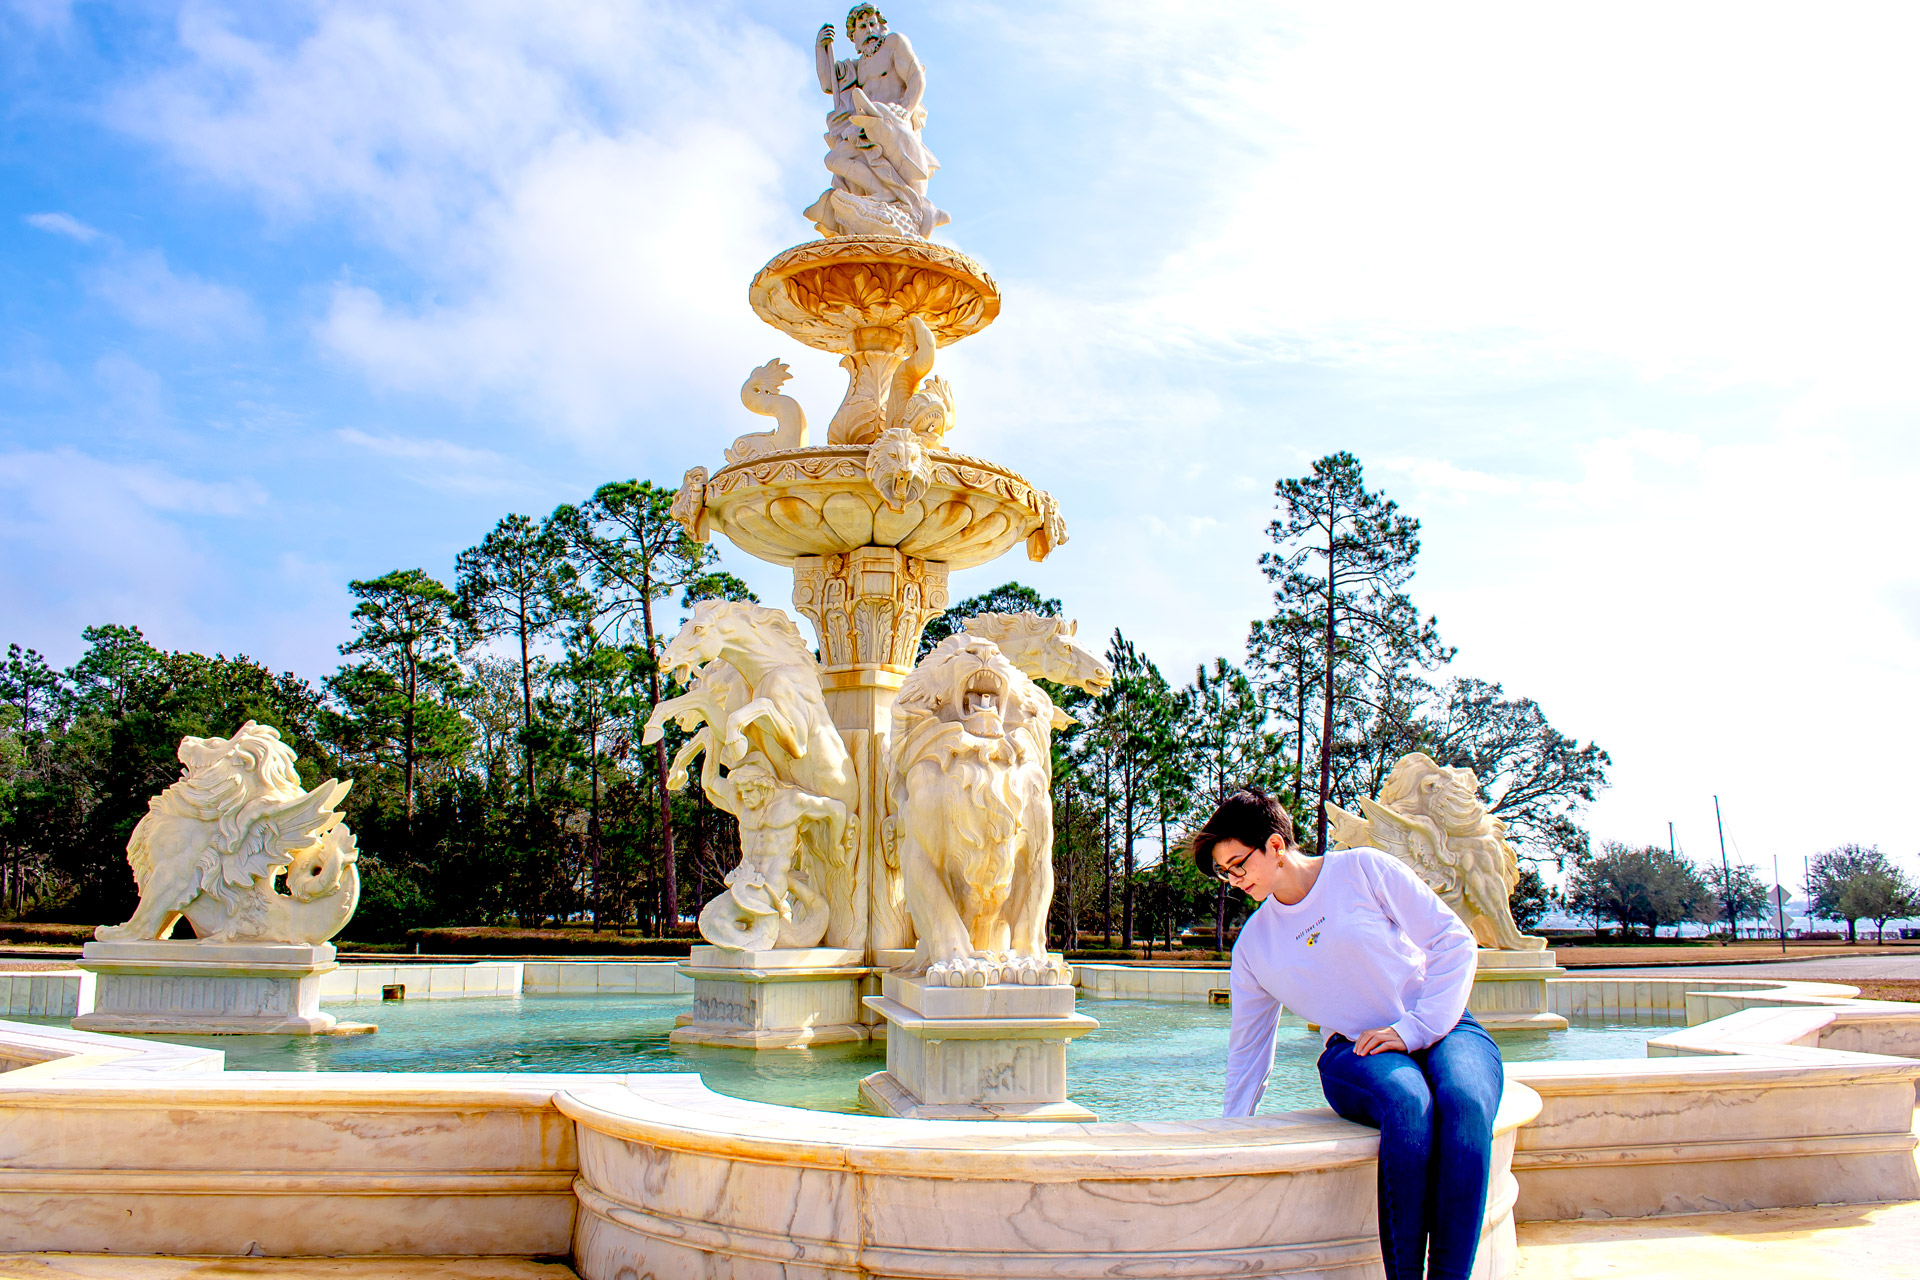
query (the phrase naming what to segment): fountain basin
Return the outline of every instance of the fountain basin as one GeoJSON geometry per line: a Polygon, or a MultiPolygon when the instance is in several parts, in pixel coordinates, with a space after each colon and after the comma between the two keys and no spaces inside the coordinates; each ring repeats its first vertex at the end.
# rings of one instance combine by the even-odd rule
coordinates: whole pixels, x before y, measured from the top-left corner
{"type": "MultiPolygon", "coordinates": [[[[845,1278],[994,1276],[1106,1277],[1118,1274],[1203,1278],[1282,1274],[1307,1280],[1358,1280],[1379,1268],[1374,1186],[1378,1134],[1320,1109],[1279,1116],[1142,1125],[908,1120],[795,1112],[711,1094],[693,1075],[651,1078],[643,1089],[603,1086],[567,1091],[554,1101],[577,1125],[581,1169],[574,1263],[586,1280],[634,1274],[845,1278]]],[[[1493,1182],[1476,1276],[1500,1277],[1513,1271],[1515,1183],[1509,1169],[1516,1130],[1538,1112],[1539,1100],[1525,1085],[1509,1082],[1496,1121],[1493,1182]]]]}
{"type": "Polygon", "coordinates": [[[800,557],[848,553],[865,546],[896,548],[906,555],[960,570],[988,563],[1018,544],[1026,543],[1030,559],[1039,560],[1067,538],[1056,500],[1015,472],[980,459],[941,450],[929,450],[930,478],[922,497],[892,506],[869,479],[867,445],[813,447],[764,453],[725,467],[708,478],[691,472],[683,491],[696,537],[718,530],[745,552],[775,564],[791,565],[800,557]]]}

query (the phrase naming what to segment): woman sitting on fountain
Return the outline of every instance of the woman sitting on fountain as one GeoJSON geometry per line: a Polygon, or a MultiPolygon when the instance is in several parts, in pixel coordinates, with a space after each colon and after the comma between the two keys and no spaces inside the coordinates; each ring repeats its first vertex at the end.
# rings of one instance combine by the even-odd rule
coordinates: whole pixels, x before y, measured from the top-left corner
{"type": "Polygon", "coordinates": [[[1253,787],[1230,795],[1191,841],[1199,869],[1246,892],[1261,904],[1241,930],[1233,950],[1230,985],[1233,1014],[1223,1114],[1230,1117],[1254,1113],[1271,1072],[1277,1023],[1283,1007],[1322,1028],[1327,1038],[1318,1065],[1326,1100],[1342,1117],[1380,1130],[1378,1178],[1380,1240],[1387,1280],[1466,1280],[1472,1270],[1488,1193],[1493,1122],[1504,1084],[1499,1048],[1465,1008],[1475,973],[1475,940],[1467,927],[1411,869],[1389,854],[1370,848],[1341,849],[1325,857],[1306,857],[1295,842],[1291,820],[1275,800],[1253,787]]]}

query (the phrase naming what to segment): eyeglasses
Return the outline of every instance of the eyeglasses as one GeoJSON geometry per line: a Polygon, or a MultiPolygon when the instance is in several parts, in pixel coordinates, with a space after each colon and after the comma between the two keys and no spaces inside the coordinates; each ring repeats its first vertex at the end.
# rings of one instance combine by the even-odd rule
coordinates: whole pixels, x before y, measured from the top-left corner
{"type": "Polygon", "coordinates": [[[1250,849],[1239,858],[1224,864],[1216,862],[1213,873],[1216,879],[1229,883],[1245,872],[1248,862],[1260,849],[1250,849]]]}

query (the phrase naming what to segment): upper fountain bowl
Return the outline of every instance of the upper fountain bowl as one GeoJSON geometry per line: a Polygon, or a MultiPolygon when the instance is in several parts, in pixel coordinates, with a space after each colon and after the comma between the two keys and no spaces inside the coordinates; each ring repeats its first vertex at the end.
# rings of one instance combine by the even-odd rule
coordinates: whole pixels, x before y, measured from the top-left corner
{"type": "Polygon", "coordinates": [[[895,547],[911,557],[944,563],[956,570],[985,564],[1024,541],[1031,559],[1039,561],[1068,537],[1056,500],[1015,473],[982,460],[943,451],[927,451],[915,465],[919,473],[911,487],[899,487],[874,465],[879,451],[866,446],[827,446],[763,453],[724,468],[708,478],[703,467],[689,471],[675,504],[674,516],[701,541],[715,529],[747,553],[777,564],[792,564],[796,557],[842,553],[867,545],[895,547]],[[885,492],[873,482],[876,474],[889,489],[885,492]]]}
{"type": "Polygon", "coordinates": [[[986,328],[999,314],[1000,296],[996,283],[979,264],[949,247],[921,240],[887,236],[843,236],[807,242],[779,254],[756,274],[750,287],[749,302],[762,319],[815,349],[848,354],[856,349],[856,335],[865,330],[900,330],[912,316],[924,320],[941,347],[986,328]]]}

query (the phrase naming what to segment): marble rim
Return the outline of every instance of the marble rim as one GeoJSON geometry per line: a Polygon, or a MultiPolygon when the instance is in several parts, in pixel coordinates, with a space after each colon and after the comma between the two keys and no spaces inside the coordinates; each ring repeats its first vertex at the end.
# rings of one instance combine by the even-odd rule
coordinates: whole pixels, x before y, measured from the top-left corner
{"type": "Polygon", "coordinates": [[[1012,470],[968,455],[929,449],[932,476],[928,492],[916,504],[922,514],[887,538],[870,532],[865,544],[846,540],[803,546],[800,533],[776,527],[774,532],[756,528],[732,512],[751,509],[756,496],[789,487],[819,491],[836,489],[869,498],[870,523],[879,524],[886,505],[866,473],[869,445],[830,445],[763,453],[724,467],[705,481],[700,502],[710,525],[746,553],[775,564],[790,565],[801,556],[844,554],[864,544],[902,548],[905,555],[962,570],[991,562],[1039,532],[1057,530],[1057,544],[1067,541],[1055,499],[1012,470]],[[973,509],[969,520],[913,550],[905,550],[940,506],[958,500],[973,509]],[[1005,528],[984,537],[978,529],[990,516],[1003,519],[1005,528]]]}
{"type": "MultiPolygon", "coordinates": [[[[1340,1119],[1325,1107],[1246,1118],[1187,1121],[1123,1122],[925,1120],[835,1113],[740,1100],[711,1091],[694,1072],[648,1075],[644,1094],[631,1078],[625,1086],[566,1090],[554,1095],[559,1111],[596,1133],[677,1151],[714,1153],[759,1162],[955,1179],[1012,1177],[1035,1182],[1214,1176],[1322,1169],[1372,1160],[1377,1153],[1378,1131],[1340,1119]]],[[[1495,1137],[1513,1132],[1540,1114],[1542,1100],[1528,1085],[1509,1080],[1496,1117],[1495,1137]]]]}

